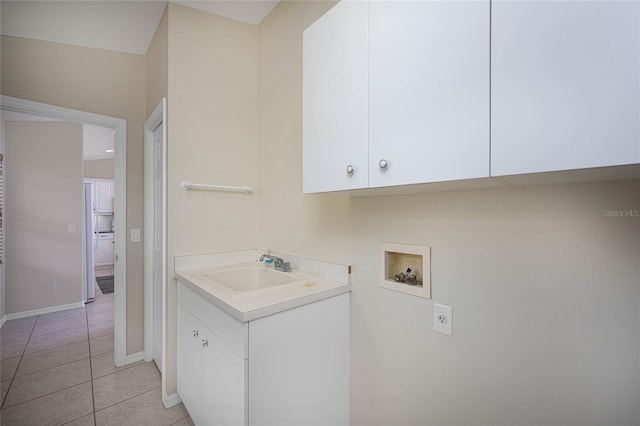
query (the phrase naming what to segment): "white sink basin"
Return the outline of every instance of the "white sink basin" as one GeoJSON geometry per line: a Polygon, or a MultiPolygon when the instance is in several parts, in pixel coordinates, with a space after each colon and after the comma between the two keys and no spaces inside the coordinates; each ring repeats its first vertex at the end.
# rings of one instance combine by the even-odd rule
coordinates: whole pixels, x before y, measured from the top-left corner
{"type": "Polygon", "coordinates": [[[320,278],[314,274],[298,271],[294,271],[286,273],[267,268],[261,264],[254,265],[245,265],[205,274],[204,277],[211,281],[218,289],[233,297],[279,286],[288,285],[320,278]]]}

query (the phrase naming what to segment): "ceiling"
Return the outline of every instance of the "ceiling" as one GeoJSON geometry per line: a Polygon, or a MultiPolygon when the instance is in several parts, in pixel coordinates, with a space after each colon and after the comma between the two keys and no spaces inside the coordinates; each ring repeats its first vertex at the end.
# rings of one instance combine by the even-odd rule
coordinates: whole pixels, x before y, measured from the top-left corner
{"type": "MultiPolygon", "coordinates": [[[[62,43],[125,52],[139,54],[145,54],[168,2],[157,0],[133,1],[101,1],[97,0],[61,1],[2,0],[0,4],[1,26],[1,34],[6,35],[62,43]]],[[[259,24],[281,0],[231,0],[219,1],[197,0],[195,1],[174,1],[180,4],[255,25],[259,24]]]]}

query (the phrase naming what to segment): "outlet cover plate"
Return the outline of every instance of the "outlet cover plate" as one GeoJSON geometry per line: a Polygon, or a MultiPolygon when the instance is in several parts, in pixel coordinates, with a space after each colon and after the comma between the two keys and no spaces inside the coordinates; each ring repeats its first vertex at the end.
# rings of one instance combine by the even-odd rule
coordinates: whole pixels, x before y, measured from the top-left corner
{"type": "Polygon", "coordinates": [[[445,334],[452,337],[452,307],[435,303],[434,306],[434,310],[433,329],[438,332],[445,334]]]}

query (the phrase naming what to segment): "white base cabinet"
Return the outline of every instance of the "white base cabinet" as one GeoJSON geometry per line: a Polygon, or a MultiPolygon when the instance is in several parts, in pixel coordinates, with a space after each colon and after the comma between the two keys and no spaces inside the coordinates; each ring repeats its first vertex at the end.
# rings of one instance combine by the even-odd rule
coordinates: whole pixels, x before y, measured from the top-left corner
{"type": "Polygon", "coordinates": [[[115,253],[114,244],[114,233],[98,233],[97,236],[98,241],[96,247],[95,266],[101,266],[114,265],[114,257],[115,253]]]}
{"type": "Polygon", "coordinates": [[[349,293],[343,294],[248,322],[241,323],[202,297],[185,284],[178,282],[178,392],[196,425],[276,425],[280,426],[295,425],[349,425],[349,293]]]}
{"type": "Polygon", "coordinates": [[[196,425],[246,425],[246,411],[244,407],[246,396],[246,360],[225,345],[215,333],[209,329],[180,303],[178,309],[178,391],[182,400],[196,425]]]}

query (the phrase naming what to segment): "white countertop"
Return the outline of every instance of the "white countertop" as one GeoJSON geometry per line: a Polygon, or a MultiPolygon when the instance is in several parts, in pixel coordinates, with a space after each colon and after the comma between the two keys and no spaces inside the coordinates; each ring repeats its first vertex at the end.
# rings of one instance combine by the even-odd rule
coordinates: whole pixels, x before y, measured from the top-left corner
{"type": "MultiPolygon", "coordinates": [[[[320,270],[311,271],[319,278],[290,284],[281,285],[233,296],[222,289],[205,275],[233,267],[246,266],[253,266],[266,267],[260,262],[253,261],[189,269],[175,270],[175,278],[186,285],[205,299],[217,306],[239,321],[246,322],[283,311],[345,293],[351,290],[348,277],[345,273],[345,280],[337,280],[326,278],[320,270]]],[[[305,258],[301,263],[306,264],[313,261],[305,258]]],[[[348,266],[342,264],[347,272],[348,266]]],[[[292,273],[296,273],[295,267],[292,273]]]]}

